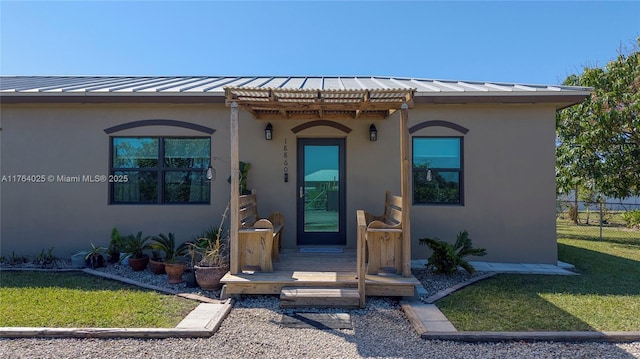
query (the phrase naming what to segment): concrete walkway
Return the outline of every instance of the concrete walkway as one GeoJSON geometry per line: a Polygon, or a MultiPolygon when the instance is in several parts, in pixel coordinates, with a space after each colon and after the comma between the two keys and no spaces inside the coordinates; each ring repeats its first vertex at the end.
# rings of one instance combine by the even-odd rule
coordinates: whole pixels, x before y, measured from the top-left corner
{"type": "MultiPolygon", "coordinates": [[[[512,263],[487,262],[481,261],[468,261],[479,272],[505,273],[528,274],[559,275],[578,275],[574,271],[575,267],[571,264],[560,261],[557,262],[557,265],[549,264],[512,263]]],[[[427,260],[421,259],[416,260],[412,260],[411,264],[412,268],[421,269],[425,267],[427,260]]]]}
{"type": "Polygon", "coordinates": [[[559,261],[557,265],[547,264],[510,263],[485,262],[479,261],[470,261],[469,263],[480,272],[510,273],[525,274],[561,275],[577,275],[577,273],[573,272],[574,266],[570,264],[559,261]]]}

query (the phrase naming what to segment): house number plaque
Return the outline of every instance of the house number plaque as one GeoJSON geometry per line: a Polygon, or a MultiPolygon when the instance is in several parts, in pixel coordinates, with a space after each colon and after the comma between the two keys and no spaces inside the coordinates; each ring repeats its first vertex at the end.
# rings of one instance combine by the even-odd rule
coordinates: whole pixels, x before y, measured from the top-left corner
{"type": "Polygon", "coordinates": [[[284,174],[284,182],[288,182],[288,176],[289,178],[288,171],[288,149],[287,140],[285,137],[284,141],[283,152],[283,162],[284,168],[283,166],[284,174]]]}

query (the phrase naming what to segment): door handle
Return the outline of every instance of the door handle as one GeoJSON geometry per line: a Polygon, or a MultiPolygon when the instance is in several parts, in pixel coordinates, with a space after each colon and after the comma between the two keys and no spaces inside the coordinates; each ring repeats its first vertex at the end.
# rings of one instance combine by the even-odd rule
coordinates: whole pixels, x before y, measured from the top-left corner
{"type": "Polygon", "coordinates": [[[301,185],[299,188],[299,198],[303,198],[304,196],[304,189],[301,185]]]}

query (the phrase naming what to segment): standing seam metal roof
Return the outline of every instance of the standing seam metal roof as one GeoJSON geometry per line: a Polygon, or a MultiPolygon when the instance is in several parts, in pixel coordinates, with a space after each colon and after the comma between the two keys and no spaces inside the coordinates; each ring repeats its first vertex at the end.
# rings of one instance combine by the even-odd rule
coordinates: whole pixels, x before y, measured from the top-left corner
{"type": "Polygon", "coordinates": [[[343,90],[390,89],[415,89],[415,95],[476,95],[489,94],[493,95],[526,94],[559,94],[565,92],[589,92],[591,88],[554,85],[544,85],[490,82],[444,80],[396,77],[332,76],[328,77],[274,76],[258,76],[254,77],[236,76],[1,76],[0,81],[0,95],[15,94],[72,94],[91,93],[102,94],[139,93],[149,95],[153,93],[183,95],[207,94],[224,96],[226,87],[268,88],[275,89],[304,89],[322,90],[339,89],[343,90]]]}

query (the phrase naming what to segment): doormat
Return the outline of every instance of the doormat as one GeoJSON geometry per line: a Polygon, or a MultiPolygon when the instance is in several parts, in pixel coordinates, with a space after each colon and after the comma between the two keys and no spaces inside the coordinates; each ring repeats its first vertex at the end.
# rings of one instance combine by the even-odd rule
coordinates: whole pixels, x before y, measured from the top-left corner
{"type": "Polygon", "coordinates": [[[325,247],[327,248],[321,247],[304,247],[299,249],[300,254],[301,253],[343,253],[343,248],[335,248],[325,247]]]}
{"type": "Polygon", "coordinates": [[[339,329],[353,329],[350,315],[347,313],[304,313],[299,312],[291,314],[282,314],[281,325],[288,328],[314,328],[322,330],[339,329]]]}

